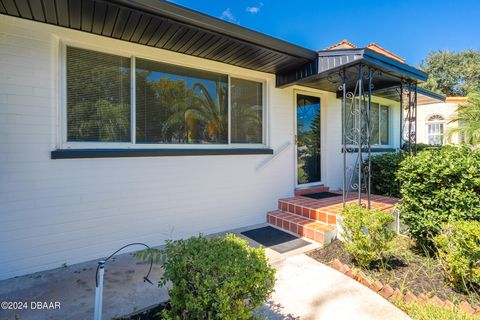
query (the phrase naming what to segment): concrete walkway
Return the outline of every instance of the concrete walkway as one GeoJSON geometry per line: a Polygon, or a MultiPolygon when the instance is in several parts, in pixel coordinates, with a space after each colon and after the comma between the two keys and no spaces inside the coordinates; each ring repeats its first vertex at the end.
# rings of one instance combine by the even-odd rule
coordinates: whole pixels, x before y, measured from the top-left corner
{"type": "Polygon", "coordinates": [[[274,266],[277,270],[275,291],[270,302],[261,309],[265,312],[269,319],[300,319],[304,320],[323,319],[348,320],[358,319],[365,320],[405,320],[410,318],[405,314],[379,295],[345,275],[305,255],[301,254],[286,259],[274,266]]]}
{"type": "MultiPolygon", "coordinates": [[[[272,264],[277,270],[277,280],[272,299],[258,311],[264,313],[271,319],[360,319],[365,320],[388,319],[392,320],[409,319],[404,314],[387,301],[367,288],[346,276],[306,256],[303,252],[317,248],[318,244],[312,243],[302,248],[282,254],[267,248],[266,253],[272,264]]],[[[0,301],[24,301],[28,303],[29,309],[15,312],[0,309],[0,320],[35,320],[92,319],[95,288],[95,276],[96,260],[80,264],[0,281],[0,301]],[[46,302],[60,302],[60,309],[48,310],[31,310],[31,301],[46,302]]],[[[162,268],[155,266],[150,277],[155,286],[141,281],[148,267],[128,254],[123,254],[107,264],[105,278],[103,319],[110,319],[136,311],[168,300],[167,288],[158,288],[156,284],[162,275],[162,268]]],[[[245,230],[263,226],[259,225],[233,231],[239,233],[245,230]]],[[[260,246],[256,242],[249,239],[250,246],[260,246]]]]}

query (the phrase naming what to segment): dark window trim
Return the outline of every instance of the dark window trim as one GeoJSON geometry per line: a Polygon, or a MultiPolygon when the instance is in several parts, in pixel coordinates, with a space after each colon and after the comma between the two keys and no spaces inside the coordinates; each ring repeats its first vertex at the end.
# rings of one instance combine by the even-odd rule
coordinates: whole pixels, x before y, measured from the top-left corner
{"type": "Polygon", "coordinates": [[[77,159],[100,158],[114,158],[137,157],[169,157],[192,156],[206,156],[229,155],[269,155],[273,154],[273,150],[268,148],[237,148],[209,149],[192,148],[188,149],[59,149],[51,151],[51,159],[77,159]]]}
{"type": "MultiPolygon", "coordinates": [[[[396,152],[397,150],[398,149],[387,147],[372,147],[371,149],[371,153],[391,152],[396,152]]],[[[358,152],[358,147],[347,148],[354,151],[349,151],[352,152],[358,152]]],[[[368,152],[367,148],[365,148],[361,150],[366,153],[367,152],[368,152]]],[[[342,154],[344,151],[343,147],[341,150],[342,154]]]]}

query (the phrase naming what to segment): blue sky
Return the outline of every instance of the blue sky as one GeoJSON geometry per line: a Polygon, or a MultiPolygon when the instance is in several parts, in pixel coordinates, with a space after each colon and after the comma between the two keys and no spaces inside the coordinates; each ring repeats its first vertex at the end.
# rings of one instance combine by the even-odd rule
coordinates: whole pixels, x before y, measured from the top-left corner
{"type": "Polygon", "coordinates": [[[440,49],[452,51],[460,51],[466,49],[480,49],[480,0],[394,0],[358,0],[354,1],[320,0],[239,0],[235,1],[217,0],[176,0],[172,2],[201,12],[312,49],[322,49],[343,39],[347,39],[359,47],[374,42],[406,59],[408,64],[417,65],[430,51],[440,49]]]}

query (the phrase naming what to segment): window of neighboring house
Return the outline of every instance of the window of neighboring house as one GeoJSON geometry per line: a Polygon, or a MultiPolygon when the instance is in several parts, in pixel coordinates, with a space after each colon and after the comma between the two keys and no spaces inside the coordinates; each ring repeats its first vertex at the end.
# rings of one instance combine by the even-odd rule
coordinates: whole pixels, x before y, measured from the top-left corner
{"type": "MultiPolygon", "coordinates": [[[[370,117],[371,133],[370,140],[372,146],[389,145],[389,107],[377,103],[371,102],[370,117]]],[[[355,144],[355,136],[358,135],[358,125],[359,120],[357,111],[358,105],[358,98],[354,106],[351,104],[351,100],[347,100],[346,124],[347,144],[355,144]]],[[[362,134],[362,139],[366,140],[366,114],[363,114],[362,125],[363,123],[362,134]]]]}
{"type": "Polygon", "coordinates": [[[264,106],[262,82],[234,78],[227,75],[137,58],[128,58],[71,47],[67,47],[66,52],[67,65],[66,69],[67,113],[67,142],[123,142],[145,146],[154,144],[171,145],[253,144],[264,145],[264,130],[263,121],[264,106]],[[131,69],[132,59],[134,59],[135,69],[131,69]]]}
{"type": "Polygon", "coordinates": [[[445,122],[444,118],[440,115],[431,115],[427,120],[427,140],[428,144],[435,145],[441,145],[443,144],[444,136],[444,122],[445,122]]]}

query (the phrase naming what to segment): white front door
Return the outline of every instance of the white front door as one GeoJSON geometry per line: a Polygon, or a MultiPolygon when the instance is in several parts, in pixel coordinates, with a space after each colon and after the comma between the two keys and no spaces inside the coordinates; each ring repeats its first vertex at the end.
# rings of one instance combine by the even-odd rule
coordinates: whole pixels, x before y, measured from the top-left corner
{"type": "Polygon", "coordinates": [[[321,121],[321,112],[320,97],[310,94],[296,93],[295,97],[296,109],[296,183],[297,187],[316,185],[321,184],[321,148],[320,143],[321,121]]]}

